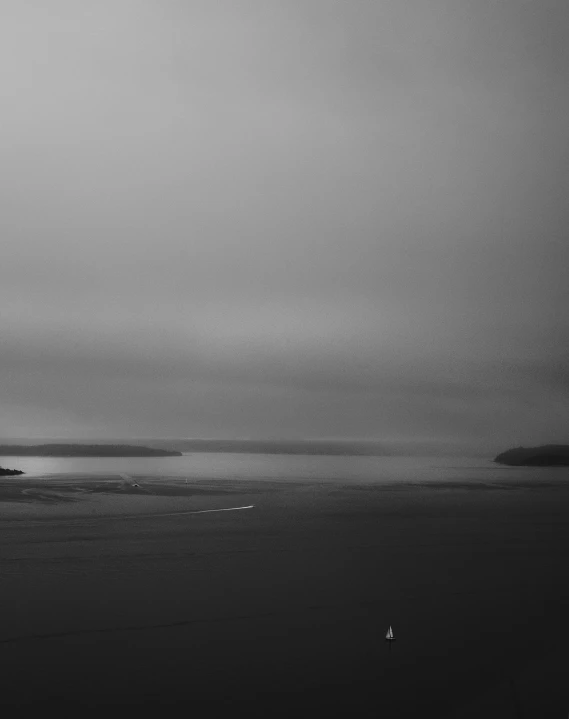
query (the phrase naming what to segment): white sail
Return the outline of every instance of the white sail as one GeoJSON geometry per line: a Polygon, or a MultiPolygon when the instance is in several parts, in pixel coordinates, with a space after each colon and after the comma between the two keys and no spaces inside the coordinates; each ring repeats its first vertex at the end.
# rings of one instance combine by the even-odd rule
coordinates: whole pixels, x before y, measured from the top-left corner
{"type": "Polygon", "coordinates": [[[388,639],[389,640],[394,638],[392,627],[390,626],[386,634],[386,639],[388,639]]]}

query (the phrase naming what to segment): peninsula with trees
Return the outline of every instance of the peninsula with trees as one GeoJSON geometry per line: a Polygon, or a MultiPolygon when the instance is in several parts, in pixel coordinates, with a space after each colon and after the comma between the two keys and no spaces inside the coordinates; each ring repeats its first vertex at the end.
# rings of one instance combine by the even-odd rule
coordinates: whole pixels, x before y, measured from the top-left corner
{"type": "Polygon", "coordinates": [[[544,467],[569,466],[569,445],[545,445],[536,447],[519,447],[508,450],[496,456],[493,462],[513,466],[525,466],[544,467]]]}
{"type": "Polygon", "coordinates": [[[4,467],[0,467],[0,477],[7,476],[18,476],[24,474],[24,472],[20,470],[3,468],[4,467]]]}

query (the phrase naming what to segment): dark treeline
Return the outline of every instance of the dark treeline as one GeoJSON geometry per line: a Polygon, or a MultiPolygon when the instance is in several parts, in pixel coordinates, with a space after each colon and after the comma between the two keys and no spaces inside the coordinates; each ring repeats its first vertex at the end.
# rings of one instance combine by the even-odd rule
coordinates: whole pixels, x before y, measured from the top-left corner
{"type": "Polygon", "coordinates": [[[569,445],[545,445],[537,447],[519,447],[508,450],[498,455],[494,461],[501,464],[516,466],[569,466],[569,445]]]}
{"type": "Polygon", "coordinates": [[[40,456],[63,457],[151,457],[180,456],[182,452],[171,449],[160,449],[141,446],[102,444],[44,444],[40,445],[0,445],[0,456],[40,456]]]}
{"type": "Polygon", "coordinates": [[[0,476],[16,476],[24,474],[24,472],[20,470],[3,468],[4,467],[0,467],[0,476]]]}

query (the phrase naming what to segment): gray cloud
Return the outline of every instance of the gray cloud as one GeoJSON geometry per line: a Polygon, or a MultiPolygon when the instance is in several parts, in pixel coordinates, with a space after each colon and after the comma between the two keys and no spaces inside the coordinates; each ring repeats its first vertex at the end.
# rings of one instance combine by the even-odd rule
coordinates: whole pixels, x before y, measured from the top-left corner
{"type": "Polygon", "coordinates": [[[564,365],[568,335],[567,242],[568,52],[563,34],[569,12],[557,2],[460,1],[356,3],[326,1],[148,2],[13,2],[4,3],[0,47],[3,86],[0,184],[2,255],[0,266],[0,432],[6,436],[31,434],[249,436],[435,436],[487,440],[560,439],[569,414],[564,365]]]}

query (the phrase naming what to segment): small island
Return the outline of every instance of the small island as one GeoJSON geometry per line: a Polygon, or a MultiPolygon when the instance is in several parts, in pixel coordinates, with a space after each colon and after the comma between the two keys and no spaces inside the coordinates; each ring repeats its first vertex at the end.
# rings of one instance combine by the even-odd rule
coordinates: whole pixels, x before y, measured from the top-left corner
{"type": "Polygon", "coordinates": [[[16,476],[24,474],[24,472],[20,470],[10,469],[0,467],[0,476],[16,476]]]}
{"type": "Polygon", "coordinates": [[[43,444],[41,445],[0,445],[0,456],[23,456],[46,457],[152,457],[183,456],[180,451],[159,449],[142,446],[99,444],[86,445],[82,444],[43,444]]]}
{"type": "Polygon", "coordinates": [[[525,466],[544,467],[569,466],[569,445],[545,445],[536,447],[519,447],[508,450],[495,457],[494,462],[512,466],[525,466]]]}

